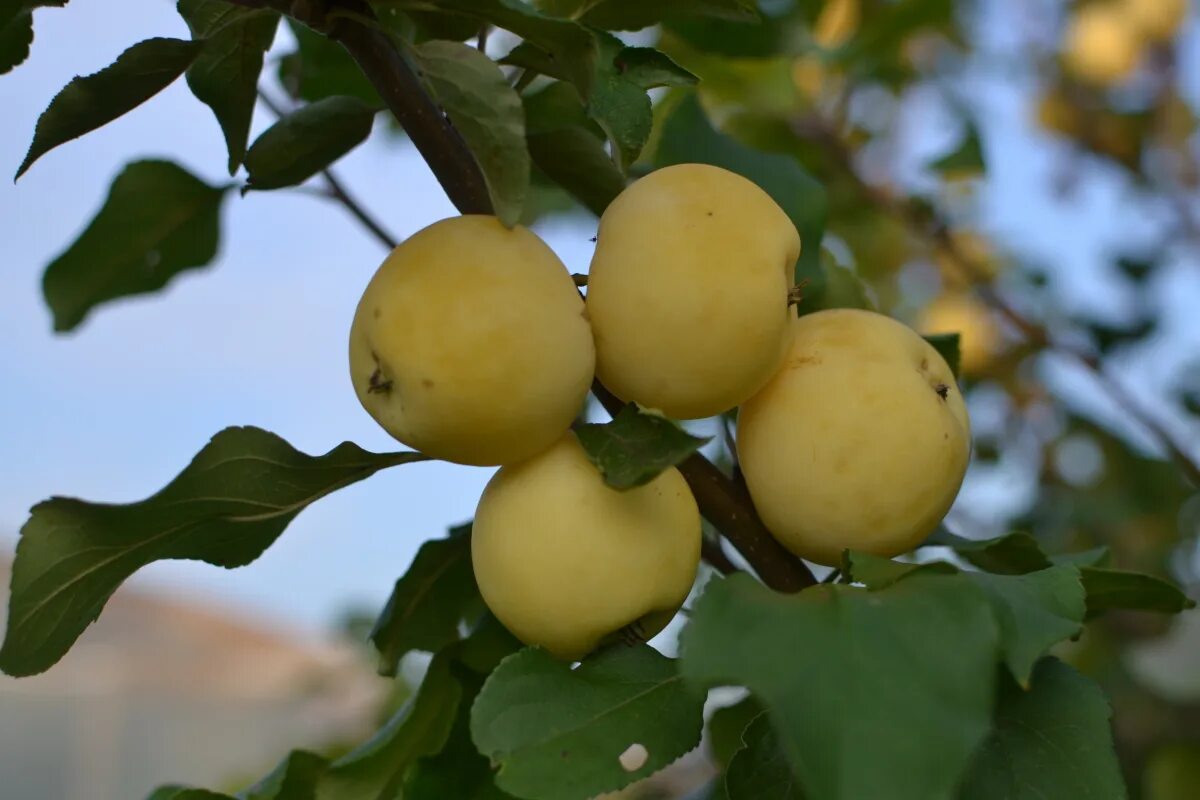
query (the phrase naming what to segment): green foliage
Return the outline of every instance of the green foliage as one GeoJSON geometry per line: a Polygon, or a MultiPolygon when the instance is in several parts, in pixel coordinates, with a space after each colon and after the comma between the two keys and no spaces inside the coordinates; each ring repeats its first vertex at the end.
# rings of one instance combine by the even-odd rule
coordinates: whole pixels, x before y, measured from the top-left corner
{"type": "Polygon", "coordinates": [[[178,0],[177,9],[187,22],[194,40],[204,39],[204,47],[187,72],[187,82],[194,96],[211,108],[224,134],[229,155],[228,170],[232,176],[241,164],[246,150],[252,114],[256,103],[258,81],[262,69],[264,52],[272,45],[280,14],[269,10],[249,9],[230,5],[220,0],[178,0]]]}
{"type": "Polygon", "coordinates": [[[414,52],[425,79],[457,130],[462,134],[482,170],[496,215],[508,227],[517,223],[529,187],[530,161],[525,142],[524,110],[519,95],[512,89],[495,63],[474,48],[455,42],[431,41],[414,47],[414,52]]]}
{"type": "Polygon", "coordinates": [[[302,454],[276,435],[250,427],[227,429],[217,434],[170,484],[148,499],[128,505],[97,504],[69,498],[54,498],[35,506],[22,530],[13,569],[6,636],[0,652],[0,668],[11,675],[33,675],[53,665],[97,616],[115,589],[138,568],[159,559],[193,559],[228,568],[246,565],[259,556],[306,506],[330,493],[388,467],[424,459],[416,453],[371,454],[345,442],[321,457],[302,454]]]}
{"type": "Polygon", "coordinates": [[[172,83],[191,64],[203,47],[203,43],[164,38],[154,38],[136,44],[124,51],[112,65],[92,75],[75,78],[57,95],[39,118],[32,144],[15,177],[19,178],[39,157],[53,148],[102,126],[135,108],[172,83]]]}
{"type": "Polygon", "coordinates": [[[1083,584],[1087,592],[1087,611],[1089,616],[1117,609],[1155,612],[1173,614],[1195,607],[1196,603],[1174,585],[1160,578],[1146,574],[1109,569],[1087,568],[1081,570],[1083,584]]]}
{"type": "Polygon", "coordinates": [[[291,752],[277,768],[253,786],[241,793],[238,800],[289,800],[296,798],[311,797],[311,788],[320,778],[327,768],[325,759],[313,753],[298,750],[291,752]]]}
{"type": "Polygon", "coordinates": [[[725,773],[724,786],[728,800],[803,800],[804,796],[783,752],[778,736],[774,732],[767,714],[761,713],[745,728],[742,737],[742,747],[735,753],[725,773]]]}
{"type": "Polygon", "coordinates": [[[719,708],[710,716],[707,728],[709,749],[716,764],[723,769],[727,767],[737,751],[744,747],[743,734],[751,723],[764,712],[762,706],[751,694],[735,704],[719,708]]]}
{"type": "Polygon", "coordinates": [[[959,333],[925,335],[924,337],[947,363],[956,378],[960,377],[961,365],[961,356],[960,337],[959,333]]]}
{"type": "Polygon", "coordinates": [[[754,150],[717,131],[705,115],[695,95],[689,95],[678,101],[663,121],[661,134],[653,160],[656,167],[693,162],[712,164],[740,174],[757,184],[779,204],[795,224],[801,236],[802,248],[796,271],[796,283],[820,275],[820,245],[827,215],[827,200],[824,188],[793,158],[754,150]]]}
{"type": "Polygon", "coordinates": [[[960,800],[1040,800],[1044,798],[1125,798],[1126,791],[1113,749],[1109,721],[1110,709],[1098,687],[1063,663],[1049,657],[1038,663],[1028,692],[1009,679],[1002,679],[997,703],[995,729],[975,759],[959,793],[960,800]]]}
{"type": "Polygon", "coordinates": [[[354,97],[346,96],[330,96],[309,104],[283,117],[259,136],[247,151],[245,158],[249,189],[279,189],[300,184],[348,153],[369,136],[377,109],[354,97]]]}
{"type": "Polygon", "coordinates": [[[34,36],[32,10],[42,7],[64,7],[69,0],[5,0],[0,6],[0,75],[5,74],[21,63],[28,57],[34,36]]]}
{"type": "Polygon", "coordinates": [[[660,415],[643,411],[634,404],[626,404],[611,422],[600,424],[584,424],[577,429],[577,436],[589,459],[600,471],[608,485],[617,489],[628,489],[648,483],[663,471],[679,464],[711,439],[711,437],[695,437],[685,431],[676,423],[660,415]]]}
{"type": "Polygon", "coordinates": [[[381,674],[394,675],[403,656],[413,650],[435,652],[458,639],[459,624],[479,607],[480,600],[471,564],[469,532],[443,539],[428,541],[421,546],[408,570],[397,582],[388,601],[370,634],[370,638],[380,655],[379,670],[381,674]]]}
{"type": "Polygon", "coordinates": [[[790,764],[809,795],[826,799],[877,797],[920,800],[950,796],[977,745],[987,736],[999,635],[989,605],[980,592],[961,576],[917,575],[876,592],[842,585],[821,585],[792,596],[775,593],[743,574],[709,582],[682,637],[682,673],[690,680],[708,686],[734,684],[747,686],[764,705],[790,764]]]}
{"type": "Polygon", "coordinates": [[[964,120],[964,128],[962,136],[956,148],[929,164],[930,168],[948,177],[964,175],[980,175],[987,169],[978,128],[971,120],[964,120]]]}
{"type": "Polygon", "coordinates": [[[341,95],[355,97],[372,106],[381,106],[383,101],[349,54],[338,43],[289,18],[288,25],[297,43],[297,49],[279,60],[278,75],[280,82],[294,99],[301,99],[311,103],[328,97],[341,95]]]}
{"type": "Polygon", "coordinates": [[[117,298],[157,291],[182,271],[207,265],[217,253],[219,236],[219,214],[225,187],[211,187],[179,166],[168,161],[148,160],[129,163],[113,182],[102,208],[77,239],[46,267],[43,282],[44,297],[53,314],[55,331],[73,330],[96,306],[117,298]]]}
{"type": "Polygon", "coordinates": [[[633,647],[618,645],[594,655],[575,670],[539,649],[525,649],[503,661],[486,682],[471,712],[471,734],[478,749],[498,764],[497,786],[513,794],[534,800],[580,800],[623,787],[662,768],[696,746],[701,738],[703,695],[684,684],[674,662],[644,644],[633,647]],[[646,749],[645,763],[623,766],[619,757],[636,743],[646,749]]]}
{"type": "Polygon", "coordinates": [[[745,21],[758,20],[758,14],[754,0],[538,0],[535,4],[549,13],[578,20],[588,25],[609,30],[638,30],[665,20],[697,17],[745,21]]]}
{"type": "Polygon", "coordinates": [[[543,89],[524,97],[527,145],[533,164],[554,183],[561,187],[598,217],[625,186],[624,177],[606,152],[604,132],[589,118],[575,90],[565,82],[555,81],[543,89]]]}

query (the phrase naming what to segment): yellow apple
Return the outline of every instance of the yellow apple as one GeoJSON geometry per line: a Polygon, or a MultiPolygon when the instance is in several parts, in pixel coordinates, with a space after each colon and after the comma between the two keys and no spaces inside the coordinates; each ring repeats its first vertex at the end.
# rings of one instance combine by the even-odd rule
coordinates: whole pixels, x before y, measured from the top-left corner
{"type": "Polygon", "coordinates": [[[960,293],[947,293],[936,298],[924,308],[917,326],[926,334],[959,333],[960,363],[962,372],[968,375],[977,375],[985,371],[998,349],[1000,342],[1000,332],[989,309],[979,301],[968,295],[960,293]]]}
{"type": "Polygon", "coordinates": [[[1142,36],[1151,41],[1167,41],[1174,37],[1187,15],[1187,0],[1121,0],[1126,15],[1142,36]]]}
{"type": "Polygon", "coordinates": [[[1063,47],[1063,59],[1068,70],[1081,80],[1102,87],[1118,84],[1134,71],[1142,55],[1143,43],[1140,33],[1127,17],[1123,9],[1114,2],[1100,2],[1083,6],[1070,17],[1063,47]]]}
{"type": "Polygon", "coordinates": [[[396,439],[433,457],[470,465],[496,465],[522,460],[550,446],[567,430],[583,403],[594,373],[594,346],[582,301],[565,266],[542,240],[524,227],[505,228],[495,217],[478,215],[449,218],[427,227],[398,246],[385,260],[364,291],[353,321],[349,349],[351,378],[362,406],[396,439]]]}
{"type": "Polygon", "coordinates": [[[758,390],[772,376],[787,346],[794,312],[788,307],[787,295],[800,249],[800,237],[786,213],[756,184],[728,170],[701,164],[683,164],[657,170],[631,185],[608,206],[602,217],[589,277],[587,305],[596,343],[598,376],[618,397],[682,420],[711,416],[734,407],[758,390]]]}
{"type": "Polygon", "coordinates": [[[888,557],[913,549],[935,528],[956,498],[968,461],[971,444],[966,407],[950,370],[936,350],[911,329],[885,315],[853,309],[835,309],[810,314],[796,321],[793,345],[778,375],[739,410],[737,443],[742,469],[754,504],[767,527],[784,546],[802,558],[828,565],[839,565],[842,551],[848,548],[888,557]]]}
{"type": "Polygon", "coordinates": [[[649,639],[667,624],[685,600],[696,576],[700,553],[701,524],[696,502],[678,470],[668,469],[644,486],[622,491],[609,488],[570,431],[548,450],[526,461],[501,468],[487,485],[477,508],[472,535],[472,559],[477,582],[486,605],[513,634],[527,644],[541,646],[560,659],[577,660],[608,640],[649,639]]]}

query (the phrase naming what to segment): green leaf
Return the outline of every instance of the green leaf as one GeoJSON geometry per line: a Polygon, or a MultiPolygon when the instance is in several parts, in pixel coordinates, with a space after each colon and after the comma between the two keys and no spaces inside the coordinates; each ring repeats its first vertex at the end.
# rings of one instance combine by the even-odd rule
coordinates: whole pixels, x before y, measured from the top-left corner
{"type": "Polygon", "coordinates": [[[590,95],[597,55],[597,45],[590,32],[574,21],[559,19],[543,13],[522,0],[439,0],[437,5],[440,10],[463,13],[514,33],[547,53],[551,61],[559,66],[565,79],[576,85],[582,97],[590,95]]]}
{"type": "Polygon", "coordinates": [[[1000,574],[1022,574],[1049,568],[1052,563],[1032,536],[1021,531],[986,540],[971,540],[957,536],[940,527],[922,546],[943,546],[952,548],[963,559],[982,570],[1000,574]]]}
{"type": "Polygon", "coordinates": [[[75,78],[62,89],[39,118],[31,146],[14,179],[19,178],[41,156],[53,148],[98,128],[132,110],[172,83],[196,58],[203,46],[200,42],[155,37],[136,44],[124,51],[111,66],[91,75],[75,78]]]}
{"type": "Polygon", "coordinates": [[[952,176],[956,174],[970,174],[975,175],[983,173],[987,169],[978,128],[974,123],[968,120],[965,124],[962,137],[957,147],[952,151],[930,163],[928,167],[946,176],[952,176]]]}
{"type": "Polygon", "coordinates": [[[455,127],[462,135],[482,169],[496,215],[507,227],[517,223],[529,188],[530,176],[530,159],[525,140],[524,112],[520,97],[510,85],[496,63],[474,48],[460,43],[434,40],[417,45],[414,52],[428,84],[455,127]]]}
{"type": "Polygon", "coordinates": [[[459,624],[480,602],[472,568],[469,536],[455,536],[450,538],[425,542],[420,548],[407,572],[398,580],[386,605],[370,634],[370,638],[380,655],[379,670],[381,674],[394,675],[403,656],[413,650],[435,652],[458,639],[459,624]]]}
{"type": "Polygon", "coordinates": [[[1174,614],[1195,607],[1196,603],[1173,584],[1151,575],[1126,571],[1088,567],[1081,569],[1082,582],[1087,594],[1087,614],[1091,616],[1111,610],[1131,610],[1174,614]]]}
{"type": "Polygon", "coordinates": [[[245,158],[249,187],[255,189],[276,189],[300,184],[351,151],[369,136],[377,109],[354,97],[332,96],[309,104],[281,118],[259,136],[247,152],[245,158]]]}
{"type": "Polygon", "coordinates": [[[1113,747],[1108,704],[1098,686],[1063,663],[1049,657],[1038,663],[1029,692],[1005,678],[1000,687],[994,731],[977,755],[958,796],[962,800],[1044,800],[1048,798],[1101,798],[1119,800],[1127,795],[1113,747]]]}
{"type": "Polygon", "coordinates": [[[310,752],[298,750],[292,752],[273,771],[252,787],[239,793],[240,800],[305,800],[313,797],[313,792],[329,766],[325,758],[310,752]]]}
{"type": "Polygon", "coordinates": [[[146,800],[236,800],[229,795],[205,790],[176,785],[169,785],[158,788],[148,796],[146,800]]]}
{"type": "Polygon", "coordinates": [[[269,546],[300,511],[323,496],[365,478],[383,468],[425,459],[417,453],[372,454],[346,442],[322,456],[309,456],[294,449],[280,437],[258,428],[229,428],[217,434],[173,481],[151,498],[127,505],[96,504],[69,498],[53,498],[34,507],[21,532],[13,568],[6,637],[0,652],[0,669],[14,676],[37,674],[54,664],[98,615],[115,589],[140,567],[160,559],[190,559],[228,568],[249,564],[269,546]]]}
{"type": "Polygon", "coordinates": [[[743,736],[743,747],[736,752],[726,771],[725,778],[725,787],[729,800],[803,800],[804,796],[783,752],[780,740],[772,728],[768,715],[763,713],[751,722],[743,736]]]}
{"type": "Polygon", "coordinates": [[[655,167],[661,167],[683,163],[706,163],[733,171],[756,183],[780,205],[796,226],[802,238],[802,249],[796,272],[798,280],[806,275],[819,272],[821,243],[828,209],[826,190],[795,159],[785,155],[764,153],[750,148],[714,129],[694,94],[689,94],[676,104],[665,119],[654,159],[655,167]]]}
{"type": "Polygon", "coordinates": [[[604,131],[613,144],[622,170],[626,170],[638,156],[649,137],[653,122],[652,106],[645,90],[625,75],[620,58],[626,48],[623,42],[610,34],[596,33],[598,52],[596,76],[590,94],[585,95],[587,113],[604,131]]]}
{"type": "Polygon", "coordinates": [[[1014,677],[1022,686],[1027,687],[1036,662],[1052,645],[1081,633],[1085,609],[1085,595],[1078,568],[1064,565],[1016,576],[973,573],[968,575],[984,592],[992,604],[1000,631],[1001,642],[1006,664],[1014,677]]]}
{"type": "Polygon", "coordinates": [[[633,404],[626,404],[612,421],[602,424],[592,423],[579,426],[576,434],[588,457],[599,470],[609,486],[618,489],[629,489],[649,483],[663,471],[679,464],[711,439],[711,437],[695,437],[685,431],[676,423],[660,415],[645,412],[633,404]]]}
{"type": "Polygon", "coordinates": [[[279,59],[278,74],[280,82],[291,97],[311,102],[338,95],[355,97],[376,108],[383,105],[380,97],[355,61],[340,44],[294,20],[288,18],[287,22],[297,43],[297,50],[279,59]]]}
{"type": "Polygon", "coordinates": [[[735,704],[722,707],[713,712],[708,721],[708,739],[709,749],[716,765],[722,769],[727,768],[734,755],[744,746],[743,735],[750,724],[763,713],[762,705],[751,694],[735,704]]]}
{"type": "Polygon", "coordinates": [[[240,8],[219,0],[178,0],[177,9],[187,22],[194,38],[205,40],[204,48],[187,72],[187,82],[195,97],[210,107],[222,129],[229,154],[228,167],[231,176],[236,172],[245,154],[252,114],[256,103],[258,82],[265,52],[272,45],[280,15],[272,10],[240,8]]]}
{"type": "Polygon", "coordinates": [[[1055,564],[1070,564],[1080,568],[1091,567],[1104,567],[1110,562],[1110,552],[1107,546],[1099,546],[1088,550],[1075,553],[1056,554],[1049,559],[1055,564]]]}
{"type": "Polygon", "coordinates": [[[737,21],[756,21],[759,17],[754,0],[539,0],[537,5],[550,13],[579,20],[594,27],[610,30],[639,30],[667,19],[710,18],[737,21]]]}
{"type": "Polygon", "coordinates": [[[27,59],[34,36],[32,10],[41,7],[64,7],[68,0],[5,0],[0,7],[0,75],[5,74],[27,59]]]}
{"type": "MultiPolygon", "coordinates": [[[[1051,645],[1080,633],[1085,611],[1085,595],[1078,568],[1070,564],[1050,567],[1022,575],[996,575],[984,572],[967,572],[962,575],[977,585],[991,604],[1000,635],[1000,641],[1005,660],[1014,677],[1023,685],[1027,685],[1033,665],[1051,645]]],[[[902,563],[862,553],[847,552],[844,571],[873,590],[885,588],[916,574],[954,574],[959,570],[947,562],[902,563]]]]}
{"type": "Polygon", "coordinates": [[[588,118],[575,90],[567,83],[556,81],[545,88],[524,98],[527,145],[534,165],[552,181],[563,188],[598,217],[607,206],[624,188],[625,179],[606,151],[603,131],[588,118]]]}
{"type": "Polygon", "coordinates": [[[975,748],[987,735],[992,705],[998,635],[987,600],[964,577],[921,574],[877,592],[841,585],[821,585],[794,595],[777,594],[744,574],[710,581],[682,636],[682,673],[690,680],[706,685],[744,685],[764,703],[784,751],[808,795],[826,800],[886,797],[890,800],[927,800],[950,797],[975,748]]]}
{"type": "Polygon", "coordinates": [[[495,783],[510,794],[542,800],[580,800],[621,788],[668,765],[700,743],[704,695],[687,687],[676,670],[676,663],[643,644],[635,647],[616,646],[587,659],[575,670],[539,649],[526,649],[504,660],[488,679],[474,705],[471,718],[472,737],[479,750],[500,766],[495,783]],[[644,748],[645,763],[622,766],[620,757],[636,744],[644,748]]]}
{"type": "Polygon", "coordinates": [[[149,160],[129,163],[113,182],[102,208],[76,240],[47,266],[43,279],[43,293],[54,317],[54,329],[60,332],[74,329],[96,306],[117,298],[160,290],[179,272],[209,264],[218,250],[220,206],[225,189],[210,186],[177,165],[166,161],[149,160]]]}
{"type": "Polygon", "coordinates": [[[642,89],[671,86],[676,87],[686,87],[695,85],[698,81],[697,76],[679,65],[667,55],[653,48],[645,47],[625,47],[617,54],[614,65],[618,73],[642,89]]]}
{"type": "Polygon", "coordinates": [[[416,694],[406,702],[375,736],[332,764],[322,780],[313,800],[389,800],[396,796],[408,769],[419,758],[439,753],[449,737],[464,689],[452,672],[452,651],[445,650],[434,657],[416,694]]]}
{"type": "Polygon", "coordinates": [[[961,357],[960,333],[945,333],[927,335],[923,337],[942,357],[950,368],[955,378],[960,377],[961,357]]]}

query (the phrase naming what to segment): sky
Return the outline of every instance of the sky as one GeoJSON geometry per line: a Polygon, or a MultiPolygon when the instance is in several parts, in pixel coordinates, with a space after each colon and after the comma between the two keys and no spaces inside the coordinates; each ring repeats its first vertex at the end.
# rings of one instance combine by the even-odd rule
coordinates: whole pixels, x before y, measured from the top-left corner
{"type": "MultiPolygon", "coordinates": [[[[122,119],[46,155],[16,184],[0,180],[0,448],[5,466],[0,484],[0,548],[9,552],[32,504],[56,494],[106,502],[133,502],[154,492],[182,469],[212,434],[229,425],[257,425],[279,434],[301,450],[319,454],[348,439],[374,452],[401,449],[362,411],[349,384],[345,341],[357,299],[385,253],[341,208],[298,192],[228,193],[223,210],[220,254],[210,267],[177,277],[164,292],[101,306],[73,333],[55,336],[40,291],[40,272],[88,222],[124,163],[140,157],[169,157],[212,184],[226,182],[224,141],[210,111],[192,98],[182,79],[122,119]]],[[[158,562],[133,577],[131,585],[203,600],[306,632],[322,630],[348,608],[378,608],[422,541],[472,516],[475,503],[492,470],[437,463],[396,467],[323,499],[303,512],[261,559],[233,572],[194,562],[158,562]]],[[[1083,190],[1068,204],[1046,192],[1063,147],[1031,127],[1027,110],[1030,84],[1019,72],[1001,81],[985,70],[969,77],[980,89],[968,98],[982,123],[992,176],[979,194],[980,227],[1025,257],[1055,263],[1057,303],[1119,318],[1129,310],[1108,279],[1104,253],[1157,230],[1159,212],[1134,205],[1123,177],[1103,169],[1089,168],[1083,190]]],[[[107,66],[127,45],[152,36],[188,37],[185,26],[167,0],[126,0],[119,16],[105,0],[73,0],[65,10],[43,9],[35,14],[36,39],[30,60],[0,80],[0,173],[16,172],[41,110],[69,79],[107,66]]],[[[402,237],[455,212],[416,153],[378,136],[338,163],[335,171],[389,230],[402,237]]],[[[1158,279],[1155,292],[1166,311],[1166,346],[1119,368],[1149,397],[1163,395],[1172,365],[1200,348],[1190,297],[1200,296],[1196,261],[1181,259],[1158,279]]],[[[586,271],[595,221],[558,218],[536,228],[574,273],[586,271]]],[[[971,477],[963,499],[983,521],[1029,487],[1014,473],[971,477]]],[[[901,122],[897,135],[914,154],[944,146],[951,129],[932,98],[901,122]]],[[[1050,362],[1043,378],[1112,426],[1129,428],[1122,415],[1099,398],[1085,376],[1050,362]]],[[[1005,34],[1033,4],[993,4],[988,47],[1003,54],[1005,34]]],[[[1197,430],[1174,422],[1182,437],[1196,444],[1197,430]]],[[[288,50],[282,33],[269,60],[288,50]]],[[[252,137],[271,121],[256,117],[252,137]]]]}

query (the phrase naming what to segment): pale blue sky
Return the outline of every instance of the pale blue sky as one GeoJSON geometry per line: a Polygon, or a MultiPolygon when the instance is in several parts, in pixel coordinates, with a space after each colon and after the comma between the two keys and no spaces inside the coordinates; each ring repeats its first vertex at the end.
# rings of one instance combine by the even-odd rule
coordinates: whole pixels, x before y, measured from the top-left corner
{"type": "MultiPolygon", "coordinates": [[[[373,450],[397,449],[356,402],[346,374],[345,338],[357,298],[384,253],[338,206],[288,191],[226,197],[220,257],[209,269],[176,279],[166,292],[102,307],[71,335],[55,336],[40,294],[40,271],[94,214],[122,163],[137,157],[168,157],[211,182],[224,182],[225,145],[210,112],[179,82],[124,118],[44,156],[17,185],[0,179],[0,451],[6,464],[0,484],[0,545],[9,550],[31,504],[56,493],[109,502],[135,501],[153,492],[180,470],[212,434],[228,425],[253,424],[274,431],[307,452],[322,452],[347,439],[373,450]]],[[[134,578],[135,583],[246,608],[312,631],[351,605],[380,604],[421,541],[470,516],[490,470],[431,463],[392,469],[314,504],[259,561],[234,573],[191,562],[158,563],[134,578]]],[[[1157,226],[1152,212],[1132,205],[1123,177],[1106,170],[1089,169],[1085,190],[1069,203],[1054,200],[1047,189],[1060,146],[1029,127],[1028,75],[1006,83],[976,74],[969,99],[984,123],[993,177],[981,194],[980,223],[1004,245],[1058,266],[1059,303],[1120,314],[1125,299],[1105,282],[1103,252],[1131,236],[1148,236],[1157,226]]],[[[0,175],[10,175],[21,161],[39,112],[74,74],[95,72],[134,41],[158,35],[186,37],[185,27],[166,0],[125,0],[118,16],[106,0],[73,0],[66,10],[38,10],[33,55],[27,63],[0,79],[0,175]]],[[[399,236],[455,212],[413,150],[374,140],[337,164],[345,183],[399,236]]],[[[1127,367],[1146,395],[1162,394],[1170,365],[1200,350],[1200,328],[1193,323],[1200,282],[1195,258],[1179,261],[1161,277],[1155,291],[1170,310],[1163,346],[1127,367]]],[[[579,219],[541,225],[539,231],[573,271],[585,271],[595,223],[579,219]]],[[[985,521],[998,499],[1021,493],[1019,476],[975,480],[964,498],[985,521]]],[[[1109,419],[1118,420],[1082,377],[1051,367],[1046,378],[1109,419]]],[[[937,148],[929,119],[920,114],[900,129],[907,151],[937,148]]],[[[992,30],[1010,30],[1014,9],[999,3],[992,30]]],[[[1195,444],[1198,430],[1179,423],[1181,434],[1195,444]]]]}

